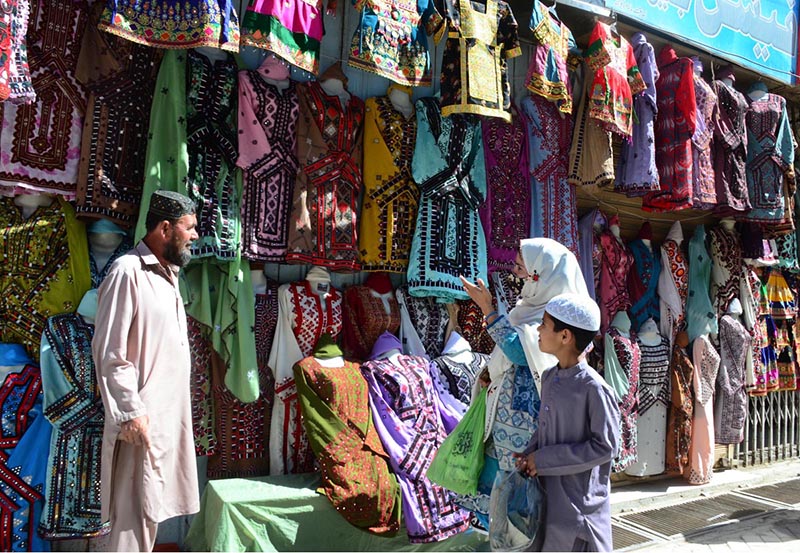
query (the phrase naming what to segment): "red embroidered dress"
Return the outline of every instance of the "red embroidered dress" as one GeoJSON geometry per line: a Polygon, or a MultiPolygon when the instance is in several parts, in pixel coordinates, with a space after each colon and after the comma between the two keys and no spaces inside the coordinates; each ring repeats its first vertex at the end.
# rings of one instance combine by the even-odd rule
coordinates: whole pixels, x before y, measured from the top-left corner
{"type": "Polygon", "coordinates": [[[354,286],[348,288],[344,294],[345,308],[344,313],[343,349],[347,359],[364,360],[368,358],[373,346],[380,335],[386,331],[396,334],[400,326],[400,308],[393,291],[383,294],[379,294],[368,286],[354,286]]]}
{"type": "Polygon", "coordinates": [[[586,57],[589,67],[595,71],[593,82],[590,89],[590,117],[599,120],[605,129],[629,139],[632,133],[633,115],[633,95],[645,90],[646,86],[638,68],[631,45],[626,39],[611,29],[608,25],[598,22],[590,37],[586,57]]]}
{"type": "Polygon", "coordinates": [[[661,190],[648,193],[644,198],[642,208],[646,211],[673,211],[693,207],[693,149],[692,140],[696,127],[697,113],[693,69],[693,62],[688,58],[678,58],[671,46],[667,45],[659,52],[657,60],[660,76],[656,82],[658,113],[655,126],[656,162],[659,173],[661,190]]]}
{"type": "MultiPolygon", "coordinates": [[[[299,171],[295,182],[293,210],[290,221],[287,262],[314,264],[337,270],[359,270],[356,214],[362,179],[361,169],[362,127],[364,116],[364,101],[352,95],[344,108],[337,96],[329,96],[317,81],[297,86],[300,108],[300,115],[297,126],[299,171]]],[[[331,78],[341,78],[331,73],[331,78]]]]}

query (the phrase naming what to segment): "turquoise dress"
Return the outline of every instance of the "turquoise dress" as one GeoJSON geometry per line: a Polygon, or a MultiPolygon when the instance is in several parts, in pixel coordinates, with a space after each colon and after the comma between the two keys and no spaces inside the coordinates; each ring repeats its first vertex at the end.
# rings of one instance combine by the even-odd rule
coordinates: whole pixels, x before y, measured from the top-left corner
{"type": "Polygon", "coordinates": [[[486,242],[478,211],[485,198],[486,188],[485,164],[480,121],[474,116],[454,115],[443,119],[437,98],[423,98],[416,103],[417,135],[412,165],[412,175],[421,192],[407,275],[410,295],[420,297],[434,297],[443,302],[468,299],[458,276],[462,275],[473,282],[480,278],[488,283],[486,242]]]}
{"type": "Polygon", "coordinates": [[[712,265],[712,261],[705,245],[706,235],[704,225],[700,225],[695,228],[693,236],[689,243],[689,292],[686,302],[687,324],[687,332],[691,341],[704,334],[718,334],[718,322],[717,315],[710,298],[710,284],[712,265]]]}

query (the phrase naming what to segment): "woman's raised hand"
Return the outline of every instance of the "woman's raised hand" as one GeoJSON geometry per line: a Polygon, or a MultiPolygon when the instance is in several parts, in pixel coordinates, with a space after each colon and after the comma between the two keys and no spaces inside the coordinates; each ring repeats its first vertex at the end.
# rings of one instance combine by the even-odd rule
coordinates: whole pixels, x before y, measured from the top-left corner
{"type": "Polygon", "coordinates": [[[493,306],[492,295],[483,280],[479,278],[475,284],[466,279],[464,276],[460,275],[459,277],[465,290],[469,296],[478,306],[482,311],[485,316],[491,314],[494,310],[493,306]]]}

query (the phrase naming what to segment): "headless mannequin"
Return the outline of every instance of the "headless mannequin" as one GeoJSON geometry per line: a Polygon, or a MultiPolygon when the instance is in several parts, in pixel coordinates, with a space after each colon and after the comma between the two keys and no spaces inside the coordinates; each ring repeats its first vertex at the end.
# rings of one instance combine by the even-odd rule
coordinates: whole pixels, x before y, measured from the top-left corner
{"type": "Polygon", "coordinates": [[[283,62],[270,53],[264,60],[258,70],[259,73],[264,82],[273,86],[281,93],[290,87],[290,82],[288,77],[289,73],[283,62]]]}
{"type": "Polygon", "coordinates": [[[344,358],[341,350],[335,343],[329,334],[325,333],[319,339],[312,354],[316,361],[322,366],[328,368],[339,368],[344,366],[344,358]]]}
{"type": "Polygon", "coordinates": [[[98,271],[102,271],[124,238],[124,236],[120,234],[112,232],[91,232],[87,234],[90,252],[95,262],[98,271]]]}
{"type": "Polygon", "coordinates": [[[719,224],[725,231],[729,233],[733,232],[735,223],[735,219],[727,217],[721,220],[719,224]]]}
{"type": "Polygon", "coordinates": [[[456,331],[453,331],[450,335],[445,346],[443,355],[447,356],[453,361],[457,363],[466,364],[470,362],[472,357],[472,352],[471,347],[467,341],[456,331]]]}
{"type": "Polygon", "coordinates": [[[767,91],[760,87],[758,88],[752,88],[747,94],[749,98],[753,101],[757,101],[762,99],[767,95],[767,91]]]}
{"type": "Polygon", "coordinates": [[[375,359],[378,360],[383,359],[387,359],[394,364],[397,364],[397,360],[403,353],[398,349],[394,348],[378,355],[375,359]]]}
{"type": "Polygon", "coordinates": [[[660,344],[663,339],[659,333],[657,323],[650,317],[640,328],[638,335],[638,338],[642,344],[649,346],[656,346],[660,344]]]}
{"type": "Polygon", "coordinates": [[[388,95],[393,107],[407,119],[413,114],[414,109],[410,99],[410,95],[403,89],[396,87],[392,87],[388,95]]]}
{"type": "Polygon", "coordinates": [[[743,312],[743,309],[739,299],[735,297],[730,303],[728,307],[727,314],[736,320],[741,322],[741,316],[743,312]]]}
{"type": "Polygon", "coordinates": [[[733,80],[729,77],[726,77],[721,79],[721,81],[726,85],[731,88],[733,88],[733,80]]]}
{"type": "Polygon", "coordinates": [[[622,335],[626,337],[630,337],[631,322],[629,317],[626,311],[619,311],[614,317],[611,324],[612,327],[617,329],[622,335]]]}
{"type": "Polygon", "coordinates": [[[342,108],[346,109],[351,96],[346,89],[343,80],[336,78],[330,78],[320,82],[320,85],[328,96],[334,96],[339,98],[342,108]]]}
{"type": "Polygon", "coordinates": [[[615,237],[620,244],[624,243],[623,242],[620,235],[620,229],[619,225],[615,224],[613,224],[608,228],[615,237]]]}
{"type": "Polygon", "coordinates": [[[84,296],[81,301],[77,310],[77,312],[86,323],[94,325],[95,317],[97,309],[97,289],[89,289],[84,296]]]}
{"type": "Polygon", "coordinates": [[[315,266],[307,274],[306,279],[310,284],[311,290],[315,295],[319,296],[320,304],[324,310],[326,307],[326,300],[331,288],[330,275],[326,268],[315,266]]]}
{"type": "Polygon", "coordinates": [[[28,219],[36,210],[40,206],[44,207],[52,205],[53,200],[53,196],[48,194],[22,194],[14,197],[14,202],[21,210],[23,218],[28,219]]]}
{"type": "Polygon", "coordinates": [[[393,297],[394,293],[389,275],[383,271],[369,274],[364,284],[371,289],[371,294],[375,297],[381,299],[384,309],[387,314],[391,314],[391,305],[389,300],[393,297]]]}
{"type": "Polygon", "coordinates": [[[253,289],[254,295],[262,295],[266,293],[267,285],[267,281],[266,276],[262,270],[253,269],[251,272],[251,281],[253,289]]]}
{"type": "Polygon", "coordinates": [[[399,339],[388,331],[385,331],[378,339],[374,345],[373,350],[370,356],[370,360],[378,360],[387,359],[393,364],[397,365],[399,357],[403,355],[401,350],[402,346],[399,339]]]}

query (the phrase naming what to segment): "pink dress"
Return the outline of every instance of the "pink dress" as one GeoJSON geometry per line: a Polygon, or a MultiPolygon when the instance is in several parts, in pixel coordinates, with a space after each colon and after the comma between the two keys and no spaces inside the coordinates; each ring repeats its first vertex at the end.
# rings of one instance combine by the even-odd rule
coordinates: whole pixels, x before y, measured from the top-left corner
{"type": "Polygon", "coordinates": [[[689,467],[688,476],[685,470],[684,474],[690,484],[704,484],[710,482],[712,474],[712,468],[714,460],[714,410],[712,398],[714,394],[715,384],[720,363],[720,357],[708,339],[707,335],[702,335],[695,339],[693,346],[693,361],[695,368],[693,375],[694,405],[691,440],[689,451],[689,467]]]}
{"type": "Polygon", "coordinates": [[[622,310],[626,310],[630,305],[629,293],[627,285],[628,276],[633,264],[633,257],[627,247],[617,239],[610,230],[604,230],[599,237],[602,253],[599,286],[599,302],[601,313],[601,333],[605,333],[616,313],[622,310]]]}

